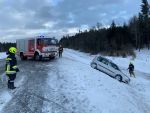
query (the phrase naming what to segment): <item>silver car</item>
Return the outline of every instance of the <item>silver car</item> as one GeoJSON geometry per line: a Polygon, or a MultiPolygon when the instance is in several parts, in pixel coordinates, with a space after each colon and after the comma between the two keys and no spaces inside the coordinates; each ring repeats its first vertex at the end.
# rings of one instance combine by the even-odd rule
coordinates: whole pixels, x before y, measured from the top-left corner
{"type": "Polygon", "coordinates": [[[92,68],[100,70],[100,71],[105,73],[110,76],[117,79],[117,80],[121,82],[128,83],[130,82],[130,78],[123,73],[115,63],[114,63],[110,60],[101,56],[96,56],[91,63],[91,66],[92,68]]]}

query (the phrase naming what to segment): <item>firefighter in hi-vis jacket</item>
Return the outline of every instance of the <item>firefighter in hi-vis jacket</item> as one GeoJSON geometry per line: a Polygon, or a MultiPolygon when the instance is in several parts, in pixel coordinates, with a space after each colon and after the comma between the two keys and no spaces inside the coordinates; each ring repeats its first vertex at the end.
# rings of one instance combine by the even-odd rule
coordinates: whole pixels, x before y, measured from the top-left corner
{"type": "Polygon", "coordinates": [[[15,55],[17,51],[18,50],[14,47],[10,47],[8,52],[7,53],[8,57],[7,55],[6,62],[6,67],[5,71],[7,76],[8,76],[9,80],[8,78],[8,88],[11,89],[15,89],[16,87],[14,85],[14,81],[16,77],[16,73],[20,71],[19,70],[17,66],[17,61],[15,55]]]}

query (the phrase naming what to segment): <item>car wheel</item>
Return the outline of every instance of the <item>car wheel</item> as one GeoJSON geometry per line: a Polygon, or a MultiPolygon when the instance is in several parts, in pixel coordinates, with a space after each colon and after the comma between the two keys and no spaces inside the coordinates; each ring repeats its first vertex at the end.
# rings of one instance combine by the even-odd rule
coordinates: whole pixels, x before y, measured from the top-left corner
{"type": "Polygon", "coordinates": [[[97,69],[97,64],[93,63],[91,65],[92,68],[97,69]]]}
{"type": "Polygon", "coordinates": [[[122,80],[122,76],[120,75],[116,75],[116,77],[115,78],[119,81],[121,82],[122,80]]]}

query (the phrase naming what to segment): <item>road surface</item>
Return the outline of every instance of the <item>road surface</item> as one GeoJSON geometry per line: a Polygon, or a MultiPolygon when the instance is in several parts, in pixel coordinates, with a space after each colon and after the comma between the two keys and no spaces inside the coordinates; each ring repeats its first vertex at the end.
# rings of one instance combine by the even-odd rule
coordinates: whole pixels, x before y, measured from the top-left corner
{"type": "MultiPolygon", "coordinates": [[[[75,83],[77,78],[69,78],[74,75],[74,71],[70,71],[70,72],[69,76],[68,76],[64,74],[68,72],[62,68],[63,66],[71,64],[69,68],[69,70],[81,69],[82,72],[82,68],[91,68],[86,64],[81,62],[77,59],[73,59],[70,57],[65,56],[65,57],[59,59],[55,59],[50,61],[43,61],[37,62],[32,60],[22,61],[19,60],[18,65],[20,69],[20,71],[17,76],[16,83],[17,89],[13,90],[15,91],[8,90],[6,84],[0,86],[0,92],[4,91],[8,91],[10,93],[12,97],[11,99],[5,106],[2,110],[1,113],[106,113],[102,111],[96,111],[96,107],[98,106],[94,106],[90,105],[90,102],[86,96],[84,95],[86,86],[83,86],[78,88],[78,83],[75,83]],[[70,89],[73,91],[69,92],[68,91],[68,84],[71,84],[70,89]],[[75,65],[76,63],[80,64],[71,68],[71,65],[75,65]],[[80,97],[79,99],[78,95],[82,95],[81,99],[80,97]],[[75,95],[71,95],[75,93],[77,94],[75,95]],[[70,62],[69,64],[66,62],[70,62]],[[73,88],[72,84],[74,84],[73,88]]],[[[129,94],[134,101],[130,103],[134,105],[132,106],[137,106],[142,113],[148,113],[150,110],[149,104],[150,102],[146,102],[145,98],[139,92],[144,90],[144,86],[140,82],[138,86],[132,84],[130,85],[124,85],[126,89],[127,88],[129,94]]],[[[136,75],[139,76],[149,82],[150,78],[146,73],[136,72],[136,75]]],[[[5,62],[1,60],[0,65],[0,74],[4,73],[4,69],[5,62]]],[[[91,81],[86,81],[89,83],[87,84],[92,84],[91,81]]],[[[99,84],[101,85],[97,87],[101,87],[105,84],[99,84]]],[[[94,72],[99,73],[95,69],[94,72]]],[[[116,81],[113,78],[112,81],[116,81]]],[[[80,76],[82,75],[78,75],[76,76],[80,76]]],[[[114,113],[114,111],[111,112],[114,113]]],[[[84,70],[83,71],[86,73],[84,70]]],[[[97,80],[100,81],[102,80],[97,80]]],[[[104,92],[99,92],[102,93],[104,92]]],[[[131,101],[130,99],[129,102],[131,101]]]]}

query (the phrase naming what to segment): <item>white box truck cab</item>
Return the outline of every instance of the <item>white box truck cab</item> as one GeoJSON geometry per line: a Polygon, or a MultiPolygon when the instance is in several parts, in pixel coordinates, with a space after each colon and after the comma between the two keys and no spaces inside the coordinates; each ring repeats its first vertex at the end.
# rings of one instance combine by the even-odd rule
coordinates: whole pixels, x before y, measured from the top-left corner
{"type": "Polygon", "coordinates": [[[19,39],[16,41],[17,47],[17,52],[18,50],[17,54],[20,56],[21,60],[25,60],[29,57],[33,57],[36,60],[42,60],[42,58],[48,58],[52,59],[56,57],[58,54],[58,40],[54,38],[51,38],[42,36],[38,36],[38,37],[26,39],[19,39]]]}

